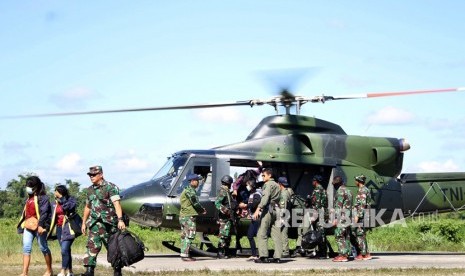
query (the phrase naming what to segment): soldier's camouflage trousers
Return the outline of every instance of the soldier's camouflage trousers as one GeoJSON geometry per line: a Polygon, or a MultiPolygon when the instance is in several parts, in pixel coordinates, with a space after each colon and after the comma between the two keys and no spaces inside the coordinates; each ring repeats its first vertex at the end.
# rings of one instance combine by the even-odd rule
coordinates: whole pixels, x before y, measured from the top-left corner
{"type": "Polygon", "coordinates": [[[189,257],[189,252],[192,242],[195,238],[196,234],[196,226],[195,217],[192,217],[188,216],[186,217],[180,217],[179,221],[181,226],[181,249],[180,256],[183,257],[189,257]]]}
{"type": "Polygon", "coordinates": [[[352,228],[352,235],[355,236],[357,243],[362,255],[366,255],[368,251],[368,248],[366,236],[366,231],[364,227],[360,226],[358,227],[356,227],[352,228]]]}
{"type": "Polygon", "coordinates": [[[217,223],[219,224],[219,235],[218,248],[226,249],[229,248],[231,240],[231,233],[232,221],[230,220],[223,219],[219,219],[217,223]]]}
{"type": "Polygon", "coordinates": [[[349,237],[349,227],[336,227],[335,232],[335,237],[338,248],[338,253],[341,255],[345,255],[349,256],[351,252],[351,246],[349,237]]]}
{"type": "Polygon", "coordinates": [[[108,250],[108,240],[111,235],[117,231],[117,226],[100,222],[101,221],[91,221],[89,230],[86,248],[87,248],[86,254],[83,261],[84,266],[91,266],[95,267],[97,263],[97,256],[101,250],[103,244],[108,250]]]}

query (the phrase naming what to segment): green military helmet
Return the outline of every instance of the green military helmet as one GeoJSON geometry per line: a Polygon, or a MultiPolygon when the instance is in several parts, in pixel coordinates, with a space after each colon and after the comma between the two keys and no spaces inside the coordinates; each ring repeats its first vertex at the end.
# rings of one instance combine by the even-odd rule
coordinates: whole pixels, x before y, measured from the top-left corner
{"type": "Polygon", "coordinates": [[[365,184],[366,180],[366,176],[365,176],[362,174],[355,177],[355,179],[356,181],[361,183],[365,184]]]}
{"type": "Polygon", "coordinates": [[[228,175],[224,175],[221,179],[222,184],[228,185],[228,186],[232,184],[233,183],[233,179],[232,177],[228,175]]]}

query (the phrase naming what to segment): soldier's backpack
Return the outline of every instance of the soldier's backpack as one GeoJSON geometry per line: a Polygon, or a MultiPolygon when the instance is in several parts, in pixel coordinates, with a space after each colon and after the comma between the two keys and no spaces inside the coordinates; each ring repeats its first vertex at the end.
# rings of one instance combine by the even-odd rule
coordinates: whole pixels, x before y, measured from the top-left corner
{"type": "Polygon", "coordinates": [[[145,258],[145,253],[144,253],[146,249],[144,243],[133,233],[128,230],[124,230],[122,231],[118,231],[111,236],[110,237],[108,243],[108,248],[107,261],[111,263],[112,267],[118,267],[129,266],[145,258]]]}
{"type": "Polygon", "coordinates": [[[319,231],[314,230],[310,230],[302,236],[302,241],[301,245],[303,249],[312,249],[314,248],[323,242],[323,237],[321,232],[319,231]]]}

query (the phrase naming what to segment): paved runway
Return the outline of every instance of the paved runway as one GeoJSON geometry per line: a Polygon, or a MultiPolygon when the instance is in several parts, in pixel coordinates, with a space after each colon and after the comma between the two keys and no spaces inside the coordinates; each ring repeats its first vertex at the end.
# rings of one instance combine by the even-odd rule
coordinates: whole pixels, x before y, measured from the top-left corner
{"type": "MultiPolygon", "coordinates": [[[[256,264],[242,257],[218,260],[206,257],[200,257],[194,262],[183,262],[178,255],[146,255],[145,259],[131,266],[123,269],[134,272],[151,271],[149,272],[164,271],[173,271],[194,270],[208,269],[213,271],[230,270],[258,270],[267,271],[280,270],[287,271],[291,270],[322,269],[328,270],[335,269],[369,269],[392,268],[429,268],[433,267],[438,268],[461,268],[465,269],[465,254],[447,253],[373,253],[373,260],[365,261],[351,261],[344,263],[334,263],[331,259],[321,260],[300,257],[296,258],[284,259],[287,262],[280,264],[256,264]]],[[[99,264],[106,264],[106,256],[99,257],[99,264]]]]}

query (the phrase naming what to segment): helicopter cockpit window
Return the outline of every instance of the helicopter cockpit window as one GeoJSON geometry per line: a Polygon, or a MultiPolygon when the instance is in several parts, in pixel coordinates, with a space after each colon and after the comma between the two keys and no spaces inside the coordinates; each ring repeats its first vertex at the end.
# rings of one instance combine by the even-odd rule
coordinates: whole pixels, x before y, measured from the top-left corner
{"type": "Polygon", "coordinates": [[[156,173],[154,177],[152,177],[152,181],[156,182],[168,192],[173,187],[171,186],[175,183],[174,180],[181,171],[187,160],[187,157],[183,156],[174,156],[170,157],[163,167],[156,173]]]}
{"type": "Polygon", "coordinates": [[[202,161],[196,160],[194,166],[190,168],[186,168],[186,172],[183,172],[183,178],[184,178],[180,184],[177,188],[173,190],[174,195],[180,195],[187,185],[189,185],[188,181],[185,178],[187,175],[192,173],[200,175],[204,178],[199,181],[199,185],[197,189],[197,193],[199,197],[208,197],[213,196],[212,192],[212,170],[213,166],[212,162],[208,161],[202,161]]]}

